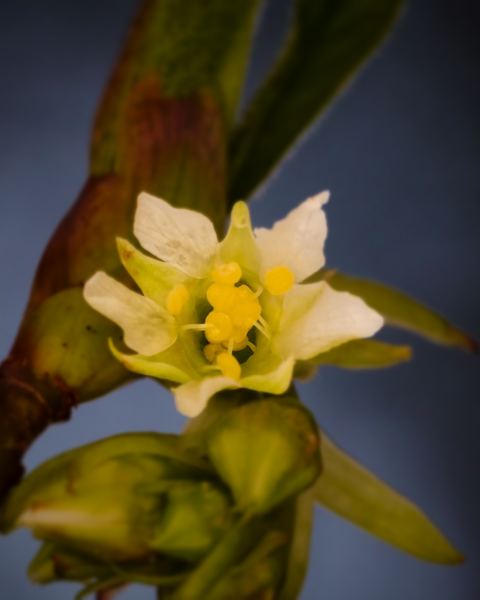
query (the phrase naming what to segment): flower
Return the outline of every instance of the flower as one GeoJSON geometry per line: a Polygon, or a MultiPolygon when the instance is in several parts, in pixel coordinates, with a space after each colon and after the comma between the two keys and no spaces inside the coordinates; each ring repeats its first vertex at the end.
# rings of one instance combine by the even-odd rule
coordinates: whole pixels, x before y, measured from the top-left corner
{"type": "Polygon", "coordinates": [[[129,370],[178,384],[173,390],[178,410],[189,417],[197,416],[205,407],[211,396],[224,389],[244,388],[276,394],[283,394],[290,385],[296,360],[307,360],[349,340],[371,336],[383,325],[383,319],[360,299],[348,293],[335,291],[324,281],[309,284],[302,282],[325,265],[323,247],[327,232],[326,218],[322,208],[330,194],[325,192],[304,201],[271,229],[252,229],[248,207],[244,202],[237,202],[233,208],[229,230],[224,240],[219,242],[211,221],[202,214],[190,210],[174,208],[165,201],[144,193],[139,195],[133,231],[142,246],[156,258],[144,255],[125,239],[117,239],[120,259],[144,295],[132,291],[103,272],[98,272],[85,284],[84,297],[92,307],[119,325],[124,330],[124,343],[137,354],[122,353],[110,340],[111,351],[129,370]]]}

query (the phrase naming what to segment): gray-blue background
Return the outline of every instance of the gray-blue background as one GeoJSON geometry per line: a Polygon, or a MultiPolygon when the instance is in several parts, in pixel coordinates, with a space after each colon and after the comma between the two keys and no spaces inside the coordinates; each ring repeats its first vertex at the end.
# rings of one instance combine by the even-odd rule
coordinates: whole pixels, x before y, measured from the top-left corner
{"type": "MultiPolygon", "coordinates": [[[[333,192],[327,211],[330,231],[326,249],[328,265],[395,285],[436,308],[460,326],[480,339],[479,305],[480,86],[478,81],[480,4],[475,0],[412,0],[393,37],[286,164],[262,196],[250,205],[256,225],[269,226],[307,196],[327,188],[333,192]]],[[[302,397],[331,436],[372,470],[420,505],[469,558],[465,566],[454,568],[432,566],[404,555],[321,509],[317,510],[310,569],[302,598],[330,600],[477,600],[480,596],[480,488],[478,474],[480,447],[479,358],[433,346],[402,333],[384,332],[383,339],[414,343],[415,361],[386,371],[357,373],[325,368],[315,382],[299,386],[302,397]]],[[[96,104],[137,2],[133,0],[20,0],[2,1],[0,11],[0,244],[1,268],[0,355],[7,355],[20,320],[38,258],[57,223],[76,196],[85,177],[89,129],[96,104]]],[[[174,410],[171,396],[151,381],[143,381],[76,410],[70,423],[52,427],[29,451],[25,461],[30,468],[60,451],[124,430],[179,431],[184,421],[174,410]]],[[[1,598],[69,599],[77,587],[60,584],[41,589],[31,586],[23,573],[37,545],[24,530],[0,541],[1,598]]],[[[264,17],[249,82],[250,90],[271,57],[286,20],[288,1],[273,0],[264,17]]],[[[134,586],[122,596],[125,600],[154,598],[150,589],[134,586]]]]}

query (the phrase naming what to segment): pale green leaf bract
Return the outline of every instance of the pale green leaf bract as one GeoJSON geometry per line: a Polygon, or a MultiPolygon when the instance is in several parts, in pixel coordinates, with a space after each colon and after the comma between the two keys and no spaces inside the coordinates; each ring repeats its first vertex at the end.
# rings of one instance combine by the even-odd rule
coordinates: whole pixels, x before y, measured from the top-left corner
{"type": "Polygon", "coordinates": [[[346,275],[335,271],[329,271],[313,276],[314,279],[322,275],[332,288],[338,291],[345,291],[363,299],[365,303],[384,317],[387,324],[409,330],[434,342],[450,346],[457,346],[473,352],[478,350],[477,343],[470,337],[452,325],[443,317],[434,311],[399,291],[380,283],[346,275]]]}
{"type": "Polygon", "coordinates": [[[321,448],[324,470],[314,486],[315,499],[320,504],[365,530],[371,534],[416,557],[430,562],[453,565],[463,563],[464,557],[450,543],[421,510],[408,500],[388,486],[341,450],[322,432],[321,439],[321,448]]]}
{"type": "Polygon", "coordinates": [[[233,204],[236,200],[249,197],[270,173],[298,138],[330,103],[383,40],[395,21],[403,2],[399,0],[297,0],[293,24],[287,41],[276,63],[252,100],[239,124],[233,132],[230,144],[230,178],[229,201],[233,204]]]}
{"type": "Polygon", "coordinates": [[[310,379],[311,375],[314,375],[318,366],[327,365],[351,369],[373,369],[389,367],[409,360],[412,354],[410,346],[393,345],[370,339],[355,339],[347,342],[317,355],[306,361],[296,361],[294,376],[301,379],[310,379]]]}

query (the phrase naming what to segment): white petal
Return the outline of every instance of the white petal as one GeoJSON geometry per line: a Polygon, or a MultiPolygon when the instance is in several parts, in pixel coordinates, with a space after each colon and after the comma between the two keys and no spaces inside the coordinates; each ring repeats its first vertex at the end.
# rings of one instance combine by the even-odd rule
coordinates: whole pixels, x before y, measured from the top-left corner
{"type": "Polygon", "coordinates": [[[192,381],[180,386],[173,390],[177,409],[181,413],[189,417],[194,417],[201,413],[205,408],[210,398],[217,393],[225,389],[236,389],[242,387],[236,380],[226,377],[221,376],[217,377],[213,377],[192,381]]]}
{"type": "Polygon", "coordinates": [[[185,273],[193,277],[202,278],[210,274],[218,248],[218,240],[212,222],[202,214],[191,210],[174,208],[165,201],[145,193],[141,193],[138,198],[137,210],[135,215],[134,232],[143,247],[156,256],[176,267],[185,273]]]}
{"type": "Polygon", "coordinates": [[[291,356],[285,360],[278,361],[277,365],[270,372],[254,374],[252,368],[252,374],[246,377],[242,377],[240,381],[243,387],[254,390],[274,394],[282,394],[287,390],[292,380],[295,359],[291,356]]]}
{"type": "Polygon", "coordinates": [[[324,192],[316,196],[308,199],[288,214],[286,218],[275,223],[272,229],[254,229],[260,256],[260,273],[262,280],[267,271],[277,266],[286,266],[292,271],[297,282],[302,281],[321,268],[325,262],[323,248],[327,233],[327,227],[326,218],[321,206],[327,202],[329,197],[329,192],[324,192]]]}
{"type": "MultiPolygon", "coordinates": [[[[278,333],[275,337],[273,343],[278,353],[283,356],[294,354],[296,359],[306,360],[318,354],[352,339],[370,337],[378,331],[384,323],[383,319],[378,313],[371,309],[359,298],[348,293],[335,291],[323,282],[309,310],[300,317],[298,311],[299,302],[293,289],[286,298],[284,308],[285,320],[282,319],[278,333]],[[292,319],[292,314],[298,317],[292,319]],[[286,327],[281,327],[284,322],[286,327]]],[[[318,283],[308,287],[318,286],[318,283]]],[[[308,286],[297,286],[300,288],[308,286]]]]}
{"type": "Polygon", "coordinates": [[[85,284],[84,295],[87,302],[96,310],[119,325],[124,331],[125,337],[124,341],[130,348],[145,356],[152,356],[170,347],[175,341],[177,337],[177,325],[175,319],[164,309],[152,300],[134,292],[102,272],[98,272],[85,284]]]}

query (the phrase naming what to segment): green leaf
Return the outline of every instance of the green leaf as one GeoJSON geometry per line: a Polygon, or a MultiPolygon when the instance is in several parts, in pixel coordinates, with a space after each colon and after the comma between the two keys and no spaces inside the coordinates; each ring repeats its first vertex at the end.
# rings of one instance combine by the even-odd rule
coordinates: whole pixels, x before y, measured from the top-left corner
{"type": "Polygon", "coordinates": [[[318,503],[381,539],[406,552],[424,560],[437,563],[455,565],[463,562],[464,558],[448,541],[423,512],[408,500],[392,489],[342,451],[322,432],[321,447],[324,469],[314,488],[315,499],[318,503]]]}
{"type": "Polygon", "coordinates": [[[458,346],[473,352],[478,350],[477,342],[470,337],[452,325],[439,314],[406,295],[383,284],[342,274],[336,271],[327,271],[324,275],[325,280],[336,290],[349,292],[361,298],[373,309],[380,313],[385,319],[388,324],[412,331],[434,342],[450,346],[458,346]]]}
{"type": "Polygon", "coordinates": [[[276,63],[247,108],[243,118],[233,133],[230,146],[230,180],[229,199],[231,203],[249,196],[269,174],[299,137],[331,102],[384,39],[398,16],[403,0],[297,0],[293,24],[287,41],[276,63]]]}
{"type": "Polygon", "coordinates": [[[407,346],[393,345],[369,339],[362,339],[358,340],[352,340],[330,350],[322,353],[306,361],[297,361],[295,368],[295,377],[308,377],[311,370],[321,365],[331,365],[344,368],[355,369],[371,369],[389,367],[408,360],[411,358],[411,348],[407,346]]]}

